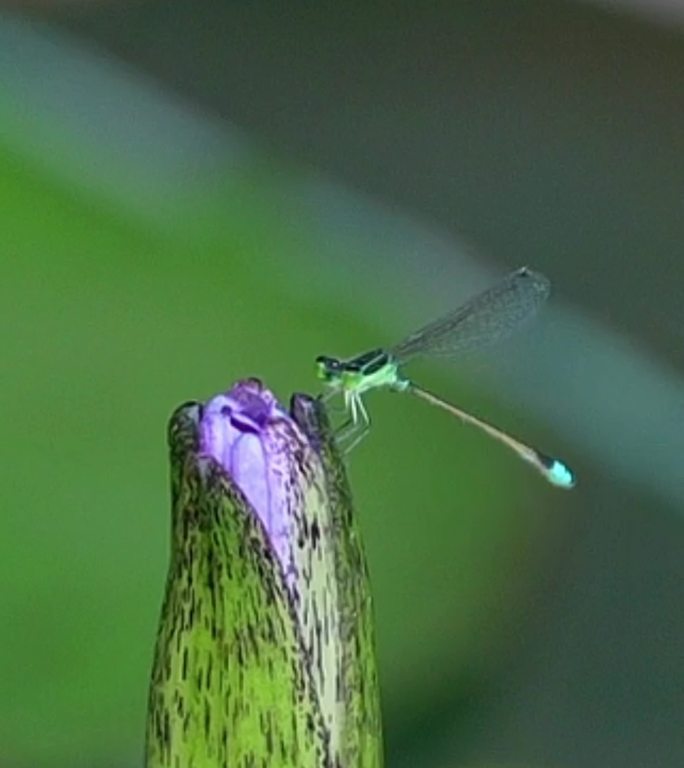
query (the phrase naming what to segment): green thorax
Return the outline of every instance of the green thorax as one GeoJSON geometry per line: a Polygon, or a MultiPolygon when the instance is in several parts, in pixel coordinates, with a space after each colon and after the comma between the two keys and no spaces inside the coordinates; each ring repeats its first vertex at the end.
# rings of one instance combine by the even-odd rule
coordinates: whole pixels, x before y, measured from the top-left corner
{"type": "Polygon", "coordinates": [[[375,349],[345,361],[325,356],[319,356],[316,360],[318,377],[334,389],[343,391],[352,392],[359,395],[369,390],[382,387],[390,387],[396,389],[405,389],[408,383],[399,372],[397,362],[389,353],[382,349],[375,349]]]}

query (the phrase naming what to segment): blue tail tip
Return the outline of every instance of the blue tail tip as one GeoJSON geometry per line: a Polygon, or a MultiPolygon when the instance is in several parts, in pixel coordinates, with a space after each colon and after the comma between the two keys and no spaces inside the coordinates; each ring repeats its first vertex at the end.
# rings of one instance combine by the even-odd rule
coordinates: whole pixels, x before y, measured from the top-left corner
{"type": "Polygon", "coordinates": [[[551,483],[559,487],[569,489],[573,487],[576,483],[576,479],[574,474],[567,465],[555,458],[547,469],[547,476],[551,483]]]}

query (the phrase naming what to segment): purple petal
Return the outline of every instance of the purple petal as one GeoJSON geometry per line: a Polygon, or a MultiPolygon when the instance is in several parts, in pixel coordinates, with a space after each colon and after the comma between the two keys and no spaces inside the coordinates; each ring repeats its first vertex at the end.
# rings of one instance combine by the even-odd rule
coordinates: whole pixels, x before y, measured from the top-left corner
{"type": "Polygon", "coordinates": [[[286,410],[279,404],[273,394],[256,379],[249,379],[237,383],[230,391],[212,398],[204,407],[200,425],[200,447],[202,452],[211,456],[220,464],[243,493],[263,524],[290,586],[297,575],[297,569],[295,565],[296,529],[301,510],[301,503],[309,488],[312,469],[318,460],[302,431],[286,410]]]}

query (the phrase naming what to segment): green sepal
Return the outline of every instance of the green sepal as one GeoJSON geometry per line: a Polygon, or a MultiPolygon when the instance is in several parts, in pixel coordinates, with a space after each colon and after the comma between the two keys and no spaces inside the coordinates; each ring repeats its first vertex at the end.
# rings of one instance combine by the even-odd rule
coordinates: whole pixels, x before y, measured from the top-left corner
{"type": "Polygon", "coordinates": [[[343,702],[343,715],[338,721],[340,751],[335,757],[344,768],[382,768],[384,761],[378,677],[376,660],[372,595],[363,541],[353,507],[351,491],[345,466],[334,439],[326,413],[321,401],[302,396],[293,396],[291,406],[292,415],[306,434],[322,461],[327,499],[326,512],[328,516],[333,556],[331,566],[338,589],[336,607],[341,633],[337,659],[337,674],[339,694],[343,702]]]}

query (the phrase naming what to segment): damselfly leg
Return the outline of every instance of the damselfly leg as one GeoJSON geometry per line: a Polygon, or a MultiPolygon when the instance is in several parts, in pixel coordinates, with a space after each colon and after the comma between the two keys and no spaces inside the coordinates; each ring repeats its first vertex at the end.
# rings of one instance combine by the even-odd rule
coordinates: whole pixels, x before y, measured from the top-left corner
{"type": "Polygon", "coordinates": [[[345,395],[345,406],[349,416],[346,422],[336,431],[335,436],[337,442],[343,449],[345,453],[348,453],[359,444],[364,437],[368,434],[370,427],[370,418],[361,397],[356,392],[347,392],[345,395]]]}

